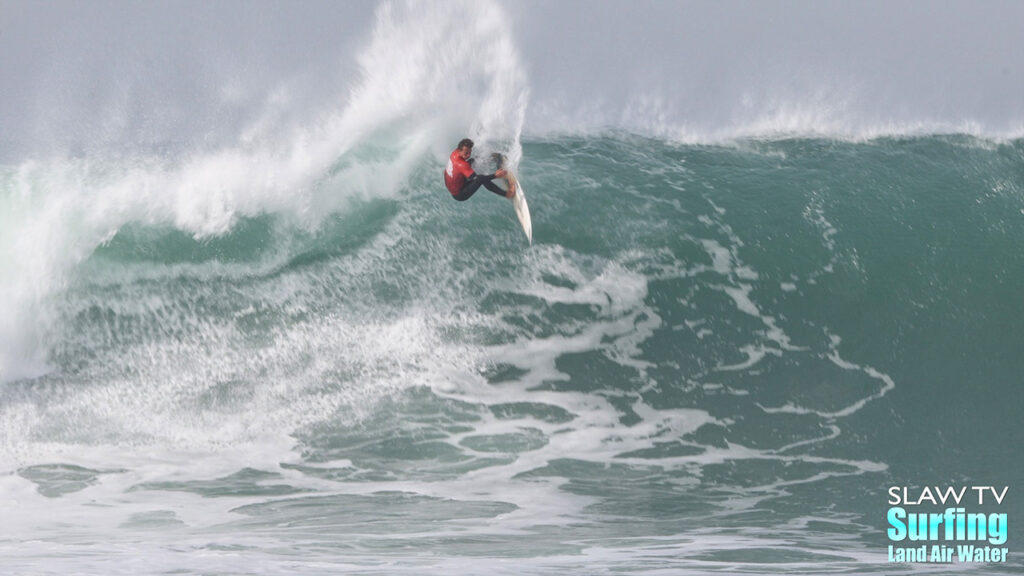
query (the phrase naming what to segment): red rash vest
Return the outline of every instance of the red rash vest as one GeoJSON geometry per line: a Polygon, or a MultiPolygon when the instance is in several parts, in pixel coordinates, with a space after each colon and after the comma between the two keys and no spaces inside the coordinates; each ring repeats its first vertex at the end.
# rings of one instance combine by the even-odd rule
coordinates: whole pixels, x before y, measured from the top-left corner
{"type": "Polygon", "coordinates": [[[467,178],[473,175],[474,171],[468,162],[459,155],[459,150],[457,149],[451,153],[447,167],[444,173],[444,177],[446,186],[452,195],[457,195],[461,190],[467,178]]]}

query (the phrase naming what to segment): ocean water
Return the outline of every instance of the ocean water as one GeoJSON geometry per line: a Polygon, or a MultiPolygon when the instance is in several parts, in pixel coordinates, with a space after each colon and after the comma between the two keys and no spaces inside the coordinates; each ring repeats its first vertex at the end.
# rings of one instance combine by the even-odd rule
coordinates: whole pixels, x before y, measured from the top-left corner
{"type": "Polygon", "coordinates": [[[407,25],[412,4],[380,8],[372,38],[359,54],[364,74],[342,109],[304,132],[261,131],[233,146],[98,151],[16,159],[0,165],[0,568],[3,574],[637,574],[1020,573],[1023,506],[1015,491],[1023,475],[1021,409],[1024,405],[1024,139],[903,129],[860,137],[805,131],[690,139],[640,129],[524,133],[530,83],[511,43],[493,42],[493,25],[505,16],[495,4],[475,9],[478,49],[506,70],[454,57],[437,66],[475,71],[464,85],[435,84],[419,70],[459,20],[438,6],[430,25],[407,25]],[[999,510],[1009,517],[1006,563],[890,564],[886,517],[890,486],[1009,486],[999,510]],[[533,213],[534,243],[527,244],[508,202],[483,191],[466,203],[452,203],[439,175],[459,131],[514,158],[533,213]],[[389,48],[412,32],[412,51],[389,48]]]}

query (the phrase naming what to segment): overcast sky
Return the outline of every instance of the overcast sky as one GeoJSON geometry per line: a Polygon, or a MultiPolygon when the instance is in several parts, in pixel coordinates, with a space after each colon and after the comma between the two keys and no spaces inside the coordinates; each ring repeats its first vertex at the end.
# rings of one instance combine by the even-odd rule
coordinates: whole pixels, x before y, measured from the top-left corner
{"type": "Polygon", "coordinates": [[[554,3],[532,0],[510,8],[520,26],[521,48],[528,67],[534,95],[538,104],[562,92],[577,100],[583,93],[621,103],[637,90],[667,95],[678,116],[697,124],[703,117],[722,124],[742,114],[782,103],[796,107],[830,104],[866,121],[981,121],[994,129],[1020,127],[1024,117],[1024,2],[983,0],[974,2],[901,1],[651,1],[573,0],[554,3]]]}
{"type": "MultiPolygon", "coordinates": [[[[991,132],[1019,130],[1024,123],[1024,1],[815,1],[527,0],[503,3],[528,79],[531,97],[526,129],[547,125],[667,123],[712,130],[782,112],[867,123],[976,122],[991,132]]],[[[145,141],[229,138],[256,111],[286,91],[290,108],[280,113],[302,119],[303,111],[341,102],[357,78],[355,56],[368,42],[374,26],[375,2],[221,0],[215,1],[63,1],[0,0],[0,140],[8,148],[36,148],[57,140],[145,141]]]]}

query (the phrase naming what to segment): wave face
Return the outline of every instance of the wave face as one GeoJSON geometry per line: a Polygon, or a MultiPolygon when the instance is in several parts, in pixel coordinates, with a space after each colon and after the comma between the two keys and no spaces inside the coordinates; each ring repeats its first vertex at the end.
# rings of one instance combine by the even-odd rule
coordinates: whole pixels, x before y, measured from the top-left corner
{"type": "MultiPolygon", "coordinates": [[[[13,573],[480,573],[650,572],[888,573],[883,522],[889,485],[1009,485],[1024,469],[1004,448],[1020,443],[1024,256],[1024,141],[969,134],[901,134],[873,138],[729,136],[712,145],[643,130],[530,130],[530,65],[512,35],[524,16],[492,3],[381,4],[362,37],[343,105],[295,109],[281,96],[244,121],[218,124],[210,141],[185,139],[161,149],[143,145],[21,156],[0,166],[0,500],[5,501],[0,555],[13,573]],[[483,192],[464,204],[450,201],[439,177],[445,157],[464,134],[478,140],[478,157],[500,149],[516,160],[533,209],[534,246],[528,246],[507,203],[483,192]]],[[[1020,570],[1012,554],[1008,565],[979,565],[979,573],[1020,570]]],[[[1011,496],[1010,517],[1024,513],[1011,496]]]]}

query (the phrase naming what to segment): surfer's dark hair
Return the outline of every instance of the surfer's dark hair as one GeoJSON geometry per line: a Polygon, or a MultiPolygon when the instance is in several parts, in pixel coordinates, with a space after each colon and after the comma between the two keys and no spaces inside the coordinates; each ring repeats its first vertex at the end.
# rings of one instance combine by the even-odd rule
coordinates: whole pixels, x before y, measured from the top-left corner
{"type": "Polygon", "coordinates": [[[467,147],[472,148],[474,145],[473,141],[469,138],[465,138],[460,141],[457,148],[460,149],[467,147]]]}

